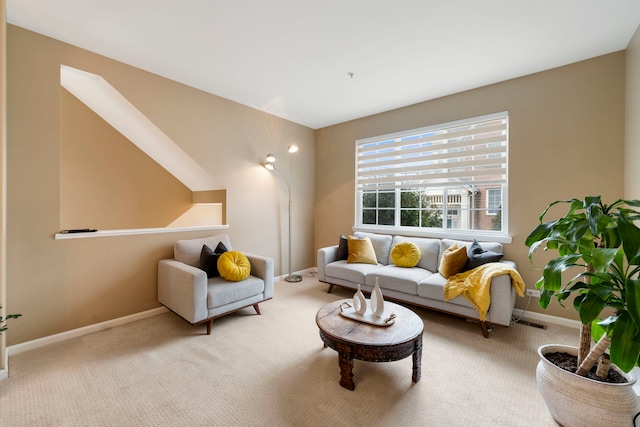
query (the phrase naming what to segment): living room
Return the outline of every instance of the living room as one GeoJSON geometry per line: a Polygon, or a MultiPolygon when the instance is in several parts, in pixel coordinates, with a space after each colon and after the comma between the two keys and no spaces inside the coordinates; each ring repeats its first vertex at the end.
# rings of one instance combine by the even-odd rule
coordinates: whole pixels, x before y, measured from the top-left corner
{"type": "MultiPolygon", "coordinates": [[[[206,92],[9,23],[6,27],[6,132],[6,217],[2,301],[9,311],[24,314],[0,341],[0,362],[5,363],[7,348],[93,325],[157,309],[157,260],[172,257],[174,241],[219,233],[218,230],[126,235],[63,240],[53,238],[63,228],[95,227],[92,223],[62,226],[61,153],[61,100],[68,96],[60,84],[59,66],[65,65],[102,76],[218,180],[219,189],[225,189],[226,230],[236,248],[276,259],[276,276],[313,269],[318,248],[338,243],[339,235],[352,232],[354,214],[354,140],[501,111],[510,111],[509,234],[512,242],[504,245],[505,258],[515,261],[528,288],[532,288],[540,273],[529,264],[524,239],[537,223],[537,217],[551,200],[600,194],[608,202],[621,197],[640,198],[640,173],[632,161],[640,158],[640,123],[633,119],[640,114],[640,31],[636,30],[628,45],[617,51],[542,71],[343,122],[317,128],[299,124],[206,92]],[[266,153],[275,153],[286,171],[293,164],[292,265],[288,265],[287,204],[280,181],[261,166],[266,153]],[[291,165],[285,148],[293,142],[301,148],[291,165]]],[[[575,322],[575,313],[553,304],[546,312],[532,303],[528,311],[575,322]]],[[[113,211],[127,213],[130,201],[113,205],[113,211]]],[[[525,309],[526,299],[521,298],[515,307],[525,309]]],[[[257,58],[254,67],[267,66],[257,58]]],[[[344,85],[352,83],[344,71],[344,85]]],[[[100,164],[100,157],[86,160],[100,164]]]]}

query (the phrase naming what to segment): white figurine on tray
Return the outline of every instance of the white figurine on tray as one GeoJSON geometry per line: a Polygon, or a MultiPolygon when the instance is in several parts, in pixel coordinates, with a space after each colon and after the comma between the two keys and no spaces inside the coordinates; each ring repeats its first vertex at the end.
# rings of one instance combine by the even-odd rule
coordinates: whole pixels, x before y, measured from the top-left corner
{"type": "Polygon", "coordinates": [[[364,315],[370,307],[372,317],[381,318],[384,312],[384,300],[378,281],[378,277],[375,277],[375,285],[370,297],[369,304],[367,304],[367,300],[362,292],[359,284],[356,292],[353,298],[353,306],[356,313],[360,315],[364,315]]]}

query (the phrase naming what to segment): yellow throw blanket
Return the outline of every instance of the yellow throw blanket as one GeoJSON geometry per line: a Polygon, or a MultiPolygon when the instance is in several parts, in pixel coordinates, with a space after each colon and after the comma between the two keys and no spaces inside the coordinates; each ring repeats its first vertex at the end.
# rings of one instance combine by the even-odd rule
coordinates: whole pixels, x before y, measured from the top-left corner
{"type": "Polygon", "coordinates": [[[480,320],[484,322],[490,303],[490,285],[492,278],[499,275],[510,274],[512,284],[519,296],[523,296],[525,285],[519,273],[514,269],[503,263],[494,262],[481,265],[474,269],[453,275],[447,279],[444,288],[444,297],[446,301],[462,295],[476,308],[480,315],[480,320]]]}

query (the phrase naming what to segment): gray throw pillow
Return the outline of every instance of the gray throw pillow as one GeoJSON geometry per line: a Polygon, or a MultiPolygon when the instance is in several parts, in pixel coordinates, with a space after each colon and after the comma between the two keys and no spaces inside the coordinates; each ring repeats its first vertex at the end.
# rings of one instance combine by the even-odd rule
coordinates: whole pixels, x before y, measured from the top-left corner
{"type": "Polygon", "coordinates": [[[468,259],[462,271],[467,271],[475,268],[481,265],[492,262],[498,262],[502,259],[503,255],[492,251],[487,251],[474,239],[472,244],[468,250],[468,259]]]}

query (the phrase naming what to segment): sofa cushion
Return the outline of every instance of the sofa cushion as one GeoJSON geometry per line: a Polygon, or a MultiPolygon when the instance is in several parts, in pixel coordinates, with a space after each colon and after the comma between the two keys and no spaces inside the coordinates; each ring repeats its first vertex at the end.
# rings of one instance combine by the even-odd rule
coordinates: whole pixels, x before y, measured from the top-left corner
{"type": "Polygon", "coordinates": [[[418,246],[412,242],[407,241],[403,242],[400,242],[394,245],[391,250],[391,261],[397,266],[407,268],[415,267],[421,258],[421,252],[418,246]]]}
{"type": "Polygon", "coordinates": [[[205,238],[182,240],[178,240],[174,245],[174,259],[194,267],[200,268],[200,256],[203,245],[207,245],[211,248],[216,248],[221,241],[230,252],[232,249],[229,236],[225,234],[218,235],[205,238]]]}
{"type": "MultiPolygon", "coordinates": [[[[473,242],[469,241],[456,240],[448,239],[442,239],[440,242],[440,258],[444,252],[448,248],[453,244],[456,243],[460,246],[464,246],[467,247],[467,252],[471,246],[473,242]]],[[[482,245],[485,250],[494,252],[498,254],[503,254],[503,248],[501,243],[495,242],[482,242],[482,245]]],[[[439,258],[438,264],[439,266],[440,260],[439,258]]]]}
{"type": "Polygon", "coordinates": [[[251,267],[250,263],[246,256],[240,252],[236,251],[227,251],[220,255],[218,262],[218,269],[221,277],[229,281],[238,282],[246,279],[250,276],[251,267]]]}
{"type": "Polygon", "coordinates": [[[376,255],[371,241],[369,237],[357,238],[349,235],[348,242],[348,248],[349,252],[347,260],[348,263],[356,263],[377,264],[376,255]]]}
{"type": "Polygon", "coordinates": [[[389,263],[391,246],[393,238],[393,236],[373,233],[359,232],[355,232],[354,237],[360,238],[369,237],[373,245],[376,256],[377,262],[386,265],[390,264],[389,263]]]}
{"type": "Polygon", "coordinates": [[[440,247],[441,246],[440,239],[425,238],[398,236],[394,236],[392,248],[395,245],[402,242],[411,242],[416,244],[420,250],[421,254],[417,267],[425,269],[433,273],[438,271],[440,247]]]}
{"type": "Polygon", "coordinates": [[[384,294],[384,289],[389,289],[413,295],[417,295],[417,290],[418,284],[426,278],[434,274],[422,268],[406,268],[393,265],[388,265],[374,271],[366,276],[366,284],[370,286],[375,286],[375,277],[378,277],[378,283],[384,294]]]}
{"type": "Polygon", "coordinates": [[[335,278],[359,284],[365,283],[365,277],[383,267],[380,263],[375,265],[370,264],[354,263],[350,264],[346,261],[336,261],[325,266],[325,275],[329,282],[331,278],[335,278]]]}
{"type": "Polygon", "coordinates": [[[468,259],[467,252],[467,248],[464,246],[460,246],[456,243],[455,243],[445,250],[442,256],[438,271],[445,279],[462,271],[468,259]]]}
{"type": "Polygon", "coordinates": [[[472,244],[468,250],[468,259],[463,270],[463,271],[467,271],[475,268],[486,263],[493,262],[498,262],[502,259],[503,255],[496,252],[485,250],[475,239],[472,244]]]}
{"type": "Polygon", "coordinates": [[[348,239],[344,235],[340,235],[339,243],[337,253],[336,260],[347,260],[348,258],[348,239]]]}

